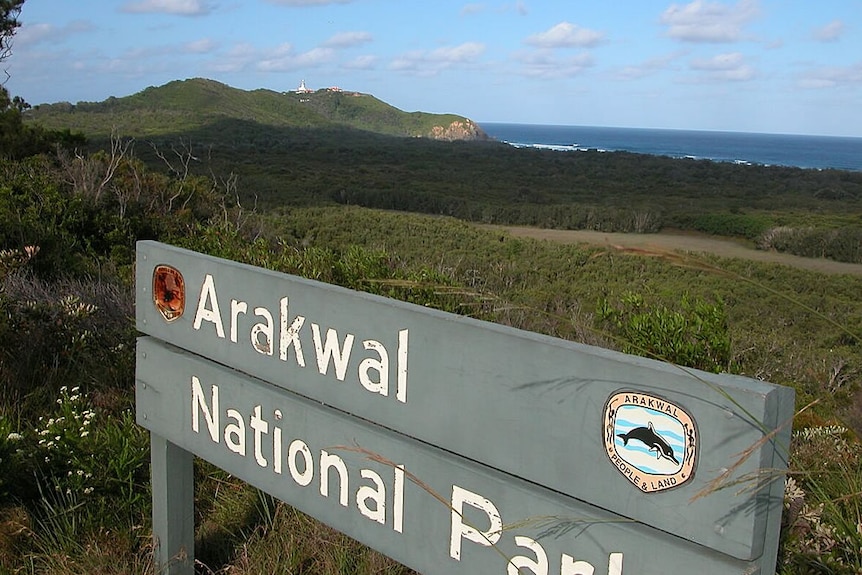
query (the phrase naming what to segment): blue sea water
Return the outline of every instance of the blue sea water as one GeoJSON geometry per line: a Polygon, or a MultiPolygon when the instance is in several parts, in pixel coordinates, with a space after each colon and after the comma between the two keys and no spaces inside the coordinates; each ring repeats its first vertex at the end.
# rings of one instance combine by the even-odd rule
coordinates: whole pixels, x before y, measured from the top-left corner
{"type": "Polygon", "coordinates": [[[833,169],[862,171],[862,138],[680,130],[493,123],[479,123],[485,132],[494,139],[520,147],[533,147],[564,151],[594,150],[609,151],[622,151],[665,156],[751,164],[788,166],[816,169],[833,169]]]}

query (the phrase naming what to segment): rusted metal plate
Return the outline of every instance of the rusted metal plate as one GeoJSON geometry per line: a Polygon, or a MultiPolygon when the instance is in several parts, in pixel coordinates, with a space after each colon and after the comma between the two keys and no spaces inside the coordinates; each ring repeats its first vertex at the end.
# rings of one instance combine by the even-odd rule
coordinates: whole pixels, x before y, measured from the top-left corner
{"type": "Polygon", "coordinates": [[[154,267],[152,286],[153,302],[157,310],[167,322],[175,321],[183,315],[185,308],[185,284],[182,274],[176,269],[167,265],[159,265],[154,267]]]}

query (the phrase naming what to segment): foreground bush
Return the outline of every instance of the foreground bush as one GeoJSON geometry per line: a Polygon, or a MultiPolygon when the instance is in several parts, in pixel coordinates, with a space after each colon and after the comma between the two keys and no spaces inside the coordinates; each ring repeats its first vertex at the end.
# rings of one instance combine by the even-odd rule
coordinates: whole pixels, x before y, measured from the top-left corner
{"type": "Polygon", "coordinates": [[[720,304],[712,304],[699,300],[692,301],[684,294],[677,309],[670,309],[662,305],[649,305],[640,294],[627,293],[622,296],[619,304],[615,305],[606,299],[601,301],[596,315],[599,326],[618,339],[623,352],[651,357],[660,360],[715,373],[729,372],[732,368],[731,342],[728,330],[726,313],[720,304]]]}

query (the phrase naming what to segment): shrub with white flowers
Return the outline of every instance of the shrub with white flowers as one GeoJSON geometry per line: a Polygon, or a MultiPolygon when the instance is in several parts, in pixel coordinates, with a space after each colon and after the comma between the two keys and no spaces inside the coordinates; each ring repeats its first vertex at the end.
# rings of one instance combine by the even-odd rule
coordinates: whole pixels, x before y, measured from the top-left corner
{"type": "Polygon", "coordinates": [[[87,495],[93,492],[94,488],[91,481],[93,477],[93,448],[91,434],[96,413],[89,406],[79,387],[62,386],[56,402],[57,407],[53,417],[40,417],[34,432],[37,437],[38,463],[45,476],[51,478],[55,490],[62,490],[68,494],[74,493],[87,495]]]}

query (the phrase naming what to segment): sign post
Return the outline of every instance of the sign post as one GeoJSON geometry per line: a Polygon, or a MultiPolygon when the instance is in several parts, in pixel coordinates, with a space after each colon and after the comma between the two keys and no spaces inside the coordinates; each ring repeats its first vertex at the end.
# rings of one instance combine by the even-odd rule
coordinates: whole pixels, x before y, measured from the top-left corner
{"type": "Polygon", "coordinates": [[[155,551],[155,558],[157,565],[163,566],[166,573],[193,573],[194,515],[194,498],[193,453],[180,448],[154,432],[151,432],[151,468],[153,508],[153,532],[159,536],[155,551]]]}
{"type": "Polygon", "coordinates": [[[741,377],[709,374],[479,321],[227,261],[152,242],[140,242],[137,266],[137,323],[146,336],[138,341],[137,420],[153,433],[154,532],[159,544],[158,563],[180,574],[193,560],[191,454],[199,456],[422,573],[670,573],[698,569],[713,573],[772,573],[776,559],[793,400],[793,390],[741,377]]]}

